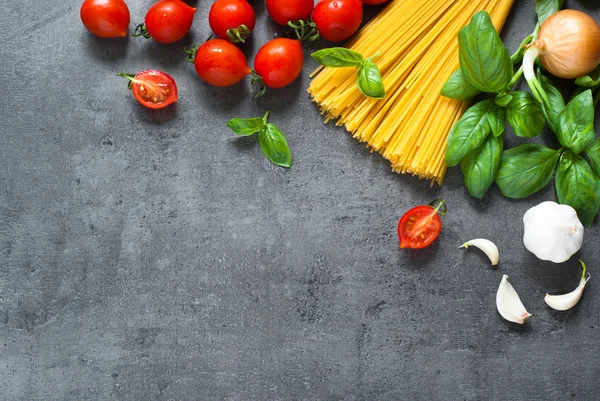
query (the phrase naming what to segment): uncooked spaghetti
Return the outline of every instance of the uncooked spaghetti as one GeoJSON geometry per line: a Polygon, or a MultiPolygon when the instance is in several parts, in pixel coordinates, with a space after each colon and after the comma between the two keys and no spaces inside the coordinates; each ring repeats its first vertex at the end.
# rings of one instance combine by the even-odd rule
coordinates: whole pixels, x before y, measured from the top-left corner
{"type": "Polygon", "coordinates": [[[468,107],[468,103],[440,96],[440,91],[447,79],[459,66],[457,34],[478,10],[487,10],[496,29],[501,30],[514,0],[393,0],[382,11],[360,30],[346,47],[368,56],[380,51],[383,55],[375,60],[380,70],[387,93],[386,99],[378,100],[365,97],[356,86],[356,70],[352,68],[335,68],[321,67],[314,72],[308,91],[326,117],[325,121],[336,120],[336,125],[342,125],[358,139],[390,160],[393,171],[410,174],[441,184],[447,168],[444,162],[444,156],[448,134],[452,126],[468,107]]]}

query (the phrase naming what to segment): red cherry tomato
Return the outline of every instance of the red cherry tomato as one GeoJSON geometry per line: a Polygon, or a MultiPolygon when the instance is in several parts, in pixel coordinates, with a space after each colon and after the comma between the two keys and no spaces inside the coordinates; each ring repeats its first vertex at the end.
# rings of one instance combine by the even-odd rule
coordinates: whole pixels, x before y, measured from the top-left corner
{"type": "Polygon", "coordinates": [[[228,86],[236,84],[246,76],[252,72],[242,51],[236,46],[227,40],[219,39],[213,39],[207,41],[197,48],[194,60],[195,69],[200,78],[209,84],[216,86],[228,86]]]}
{"type": "Polygon", "coordinates": [[[344,41],[356,33],[361,25],[363,13],[361,0],[321,0],[315,7],[312,15],[312,19],[316,25],[322,38],[332,42],[344,41]]]}
{"type": "Polygon", "coordinates": [[[134,36],[141,36],[150,37],[160,43],[166,44],[173,43],[183,38],[189,31],[191,27],[196,8],[192,7],[180,0],[160,0],[149,8],[146,14],[145,23],[137,27],[134,36]]]}
{"type": "Polygon", "coordinates": [[[430,205],[422,205],[411,209],[403,215],[398,224],[398,233],[400,240],[400,247],[416,249],[424,248],[430,245],[438,236],[442,227],[441,215],[445,214],[446,210],[445,202],[442,199],[434,209],[433,205],[439,201],[435,201],[430,205]],[[443,207],[443,210],[439,210],[443,207]]]}
{"type": "Polygon", "coordinates": [[[87,30],[99,37],[123,37],[127,35],[128,26],[130,21],[130,15],[128,7],[123,0],[85,0],[80,9],[80,16],[83,23],[87,30]]]}
{"type": "Polygon", "coordinates": [[[133,76],[128,74],[120,73],[118,75],[128,78],[130,82],[129,86],[136,100],[144,106],[153,109],[160,109],[168,106],[178,100],[177,89],[176,83],[170,75],[158,70],[145,70],[133,76]]]}
{"type": "Polygon", "coordinates": [[[262,79],[265,86],[272,88],[280,88],[288,85],[296,79],[300,73],[302,69],[304,61],[304,57],[300,41],[286,38],[278,38],[269,41],[260,48],[255,57],[254,64],[254,70],[262,79]]]}
{"type": "Polygon", "coordinates": [[[209,13],[209,24],[213,32],[219,37],[224,39],[228,39],[235,43],[242,42],[248,37],[254,28],[256,20],[255,12],[250,4],[244,0],[217,0],[211,7],[209,13]]]}
{"type": "Polygon", "coordinates": [[[389,1],[390,0],[362,0],[363,2],[363,4],[374,5],[384,4],[385,3],[389,1]]]}
{"type": "Polygon", "coordinates": [[[287,25],[288,21],[306,20],[310,18],[314,5],[314,0],[266,0],[266,7],[269,14],[276,23],[280,25],[287,25]]]}

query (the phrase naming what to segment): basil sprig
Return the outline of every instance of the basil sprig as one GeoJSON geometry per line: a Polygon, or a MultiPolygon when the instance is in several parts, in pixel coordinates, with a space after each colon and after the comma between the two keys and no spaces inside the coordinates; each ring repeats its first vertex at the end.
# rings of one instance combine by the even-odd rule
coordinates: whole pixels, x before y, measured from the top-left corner
{"type": "Polygon", "coordinates": [[[562,204],[567,204],[573,207],[577,212],[579,218],[584,225],[591,225],[595,216],[600,208],[600,199],[599,195],[600,183],[589,164],[584,158],[570,151],[566,151],[561,155],[556,174],[556,188],[558,201],[562,204]]]}
{"type": "Polygon", "coordinates": [[[313,52],[311,55],[318,63],[326,67],[338,68],[349,67],[355,67],[358,71],[357,80],[356,82],[359,89],[365,96],[377,99],[383,99],[385,96],[385,90],[382,78],[378,67],[371,59],[380,56],[379,52],[370,57],[365,59],[361,53],[341,47],[332,47],[313,52]]]}
{"type": "Polygon", "coordinates": [[[268,109],[262,118],[258,117],[254,118],[233,118],[228,121],[227,126],[236,134],[242,136],[249,136],[258,133],[258,139],[261,149],[266,157],[273,163],[279,166],[287,168],[291,167],[292,157],[285,135],[275,124],[266,122],[270,112],[268,109]]]}

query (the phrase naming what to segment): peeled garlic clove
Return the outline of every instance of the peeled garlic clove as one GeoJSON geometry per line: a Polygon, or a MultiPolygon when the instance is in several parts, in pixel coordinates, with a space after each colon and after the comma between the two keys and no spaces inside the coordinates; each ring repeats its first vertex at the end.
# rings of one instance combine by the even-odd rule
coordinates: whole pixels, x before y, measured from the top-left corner
{"type": "Polygon", "coordinates": [[[570,293],[559,295],[554,295],[546,294],[544,299],[547,304],[553,309],[557,310],[562,311],[570,309],[578,303],[581,298],[586,284],[590,277],[585,278],[586,272],[586,267],[584,263],[580,260],[583,269],[581,278],[578,287],[570,293]]]}
{"type": "Polygon", "coordinates": [[[508,276],[504,274],[496,295],[496,305],[498,311],[503,318],[514,323],[523,324],[531,315],[525,308],[521,301],[519,296],[513,287],[508,281],[508,276]]]}
{"type": "Polygon", "coordinates": [[[475,246],[481,250],[487,255],[490,260],[492,265],[495,266],[499,263],[499,251],[496,245],[491,241],[485,239],[477,238],[479,239],[474,239],[467,242],[462,245],[461,248],[467,248],[470,246],[475,246]]]}

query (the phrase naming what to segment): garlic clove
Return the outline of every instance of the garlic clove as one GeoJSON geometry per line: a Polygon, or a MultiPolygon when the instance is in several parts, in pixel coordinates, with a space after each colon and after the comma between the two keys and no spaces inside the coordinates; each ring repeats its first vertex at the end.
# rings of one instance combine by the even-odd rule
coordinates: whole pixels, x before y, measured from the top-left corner
{"type": "Polygon", "coordinates": [[[526,310],[513,286],[508,281],[508,276],[504,274],[496,295],[496,302],[497,310],[504,319],[515,323],[522,324],[532,315],[526,310]]]}
{"type": "Polygon", "coordinates": [[[553,309],[561,311],[569,310],[577,304],[581,298],[585,287],[587,282],[591,277],[585,278],[586,272],[586,267],[583,261],[579,260],[582,266],[582,275],[579,284],[576,289],[569,293],[560,295],[554,295],[546,294],[544,299],[547,304],[553,309]]]}
{"type": "Polygon", "coordinates": [[[460,248],[467,248],[470,246],[475,246],[481,250],[487,255],[491,262],[492,266],[496,266],[499,262],[499,251],[497,247],[493,242],[486,239],[478,238],[469,241],[463,244],[460,248]]]}

